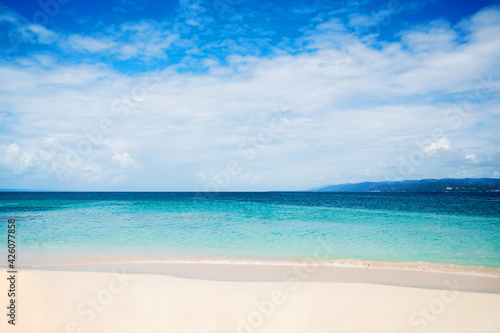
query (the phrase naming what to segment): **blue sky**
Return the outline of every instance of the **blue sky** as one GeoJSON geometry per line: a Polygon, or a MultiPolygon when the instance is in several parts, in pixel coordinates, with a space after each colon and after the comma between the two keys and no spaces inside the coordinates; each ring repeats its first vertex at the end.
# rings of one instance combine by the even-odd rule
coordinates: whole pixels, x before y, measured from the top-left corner
{"type": "Polygon", "coordinates": [[[500,177],[500,80],[500,4],[494,1],[263,1],[229,0],[136,1],[126,0],[106,1],[53,0],[49,1],[0,1],[0,12],[0,188],[72,190],[165,190],[169,191],[298,190],[336,183],[450,177],[500,177]]]}

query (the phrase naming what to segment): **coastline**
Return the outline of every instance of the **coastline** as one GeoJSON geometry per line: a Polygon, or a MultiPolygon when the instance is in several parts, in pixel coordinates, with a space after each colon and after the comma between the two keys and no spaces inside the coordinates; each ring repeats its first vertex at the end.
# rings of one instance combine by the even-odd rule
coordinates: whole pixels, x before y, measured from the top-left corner
{"type": "MultiPolygon", "coordinates": [[[[328,266],[286,265],[262,265],[191,263],[101,264],[18,267],[18,314],[16,326],[8,325],[2,319],[0,327],[1,332],[80,332],[98,332],[273,333],[387,332],[403,333],[418,332],[500,332],[500,318],[497,314],[500,303],[500,278],[475,276],[461,274],[328,266]]],[[[8,281],[1,279],[0,288],[6,291],[8,281]]],[[[7,297],[2,294],[0,301],[5,304],[7,297]]],[[[0,268],[1,274],[6,275],[6,269],[0,268]]]]}
{"type": "MultiPolygon", "coordinates": [[[[337,267],[342,268],[363,268],[373,270],[385,270],[440,273],[447,273],[485,277],[500,277],[500,268],[494,267],[457,265],[453,264],[422,262],[394,262],[354,259],[289,259],[234,257],[197,255],[174,255],[164,256],[145,254],[123,254],[111,253],[91,254],[75,253],[62,255],[36,253],[38,254],[23,253],[22,257],[17,261],[18,265],[26,267],[65,266],[69,268],[73,266],[112,265],[167,264],[234,265],[281,266],[337,267]]],[[[0,263],[0,269],[7,266],[0,263]]]]}
{"type": "Polygon", "coordinates": [[[145,263],[123,262],[121,263],[65,264],[53,265],[18,266],[19,271],[81,272],[92,273],[119,273],[141,275],[160,275],[195,280],[238,282],[274,282],[293,283],[298,282],[353,283],[363,283],[392,286],[442,290],[452,288],[453,290],[500,294],[500,276],[484,276],[452,272],[404,270],[400,269],[315,265],[299,264],[261,264],[257,263],[245,264],[202,262],[164,263],[145,263]]]}
{"type": "Polygon", "coordinates": [[[431,265],[426,263],[399,263],[383,263],[363,262],[359,265],[327,261],[318,262],[304,261],[285,261],[201,259],[170,259],[159,260],[140,260],[76,263],[66,263],[18,266],[18,270],[39,271],[64,271],[106,273],[123,272],[132,274],[163,275],[199,280],[262,282],[289,282],[294,280],[293,276],[297,275],[301,281],[305,282],[366,283],[417,288],[438,289],[446,288],[452,281],[456,281],[456,290],[495,293],[500,294],[500,270],[480,268],[484,270],[478,272],[478,267],[461,267],[445,270],[441,268],[448,266],[431,265]]]}

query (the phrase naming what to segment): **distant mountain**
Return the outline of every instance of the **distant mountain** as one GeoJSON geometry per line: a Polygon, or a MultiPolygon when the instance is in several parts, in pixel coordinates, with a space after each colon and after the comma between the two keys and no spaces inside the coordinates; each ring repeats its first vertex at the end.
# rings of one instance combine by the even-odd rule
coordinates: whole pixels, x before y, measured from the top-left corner
{"type": "Polygon", "coordinates": [[[500,192],[500,179],[484,178],[473,178],[457,179],[448,178],[444,179],[428,179],[416,180],[394,181],[373,182],[353,183],[326,186],[309,190],[316,192],[500,192]]]}

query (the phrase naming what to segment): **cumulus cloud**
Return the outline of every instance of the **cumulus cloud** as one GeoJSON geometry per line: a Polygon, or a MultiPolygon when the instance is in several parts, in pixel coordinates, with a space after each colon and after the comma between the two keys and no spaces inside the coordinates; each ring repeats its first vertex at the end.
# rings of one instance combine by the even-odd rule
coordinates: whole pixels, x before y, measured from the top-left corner
{"type": "Polygon", "coordinates": [[[112,156],[112,160],[117,162],[124,168],[134,168],[138,167],[136,161],[126,152],[122,152],[124,153],[116,153],[112,156]]]}
{"type": "Polygon", "coordinates": [[[16,142],[6,147],[5,156],[3,163],[5,166],[17,173],[22,173],[29,169],[34,168],[43,168],[47,161],[50,161],[54,156],[54,152],[52,151],[32,147],[29,149],[21,149],[17,142],[16,142]]]}
{"type": "MultiPolygon", "coordinates": [[[[258,52],[269,42],[269,38],[236,40],[221,37],[207,27],[210,43],[191,31],[210,24],[198,2],[184,1],[180,11],[184,13],[175,24],[148,21],[130,22],[103,28],[100,32],[60,36],[54,48],[66,46],[81,53],[79,61],[59,63],[56,54],[35,54],[0,63],[0,75],[7,78],[0,88],[3,109],[9,111],[9,117],[2,117],[0,143],[3,172],[23,174],[29,171],[36,177],[48,176],[58,179],[53,163],[67,169],[61,184],[101,182],[103,186],[126,179],[132,187],[142,183],[150,189],[192,190],[228,168],[228,163],[234,161],[240,169],[226,189],[297,189],[348,181],[383,180],[385,172],[414,151],[427,153],[428,157],[411,176],[443,177],[456,175],[467,167],[480,167],[485,177],[497,171],[492,162],[500,152],[486,149],[496,137],[495,130],[485,130],[478,137],[476,124],[481,122],[498,129],[499,121],[497,80],[500,74],[500,11],[494,8],[486,9],[460,24],[467,34],[459,38],[457,28],[442,20],[406,29],[393,42],[367,43],[340,21],[327,19],[313,23],[295,40],[283,43],[274,53],[262,57],[258,52]],[[182,48],[182,57],[170,65],[131,74],[114,69],[102,59],[86,58],[88,54],[107,54],[120,59],[167,59],[171,48],[182,48]],[[281,131],[272,131],[277,114],[288,121],[281,131]],[[445,150],[454,164],[445,166],[436,153],[445,150]],[[492,74],[488,89],[484,89],[482,74],[492,74]],[[474,102],[463,110],[463,100],[474,102]],[[95,59],[86,63],[80,59],[95,59]],[[442,133],[434,138],[435,130],[442,133]],[[197,23],[185,21],[189,17],[197,23]]],[[[361,24],[363,17],[353,18],[353,25],[361,24]]]]}
{"type": "Polygon", "coordinates": [[[451,143],[449,139],[445,137],[443,137],[436,142],[435,142],[429,145],[424,148],[424,152],[428,153],[432,153],[437,151],[441,149],[445,150],[449,150],[450,148],[450,143],[451,143]]]}

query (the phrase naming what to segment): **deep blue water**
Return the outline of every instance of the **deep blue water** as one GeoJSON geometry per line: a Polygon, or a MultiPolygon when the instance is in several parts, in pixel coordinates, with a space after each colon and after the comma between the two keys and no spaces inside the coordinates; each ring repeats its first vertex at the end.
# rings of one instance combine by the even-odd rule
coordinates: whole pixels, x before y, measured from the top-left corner
{"type": "Polygon", "coordinates": [[[415,261],[476,266],[500,267],[500,193],[328,193],[290,192],[262,193],[182,193],[38,192],[0,192],[0,238],[6,240],[7,222],[9,218],[16,218],[19,253],[49,255],[78,253],[99,254],[134,254],[150,256],[214,256],[271,259],[356,259],[399,262],[404,261],[415,261]]]}

